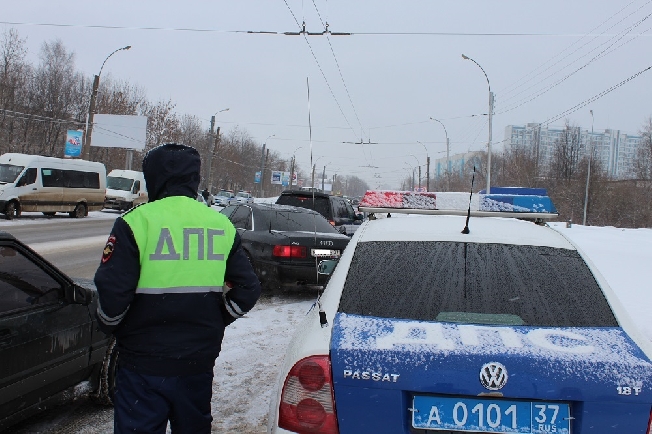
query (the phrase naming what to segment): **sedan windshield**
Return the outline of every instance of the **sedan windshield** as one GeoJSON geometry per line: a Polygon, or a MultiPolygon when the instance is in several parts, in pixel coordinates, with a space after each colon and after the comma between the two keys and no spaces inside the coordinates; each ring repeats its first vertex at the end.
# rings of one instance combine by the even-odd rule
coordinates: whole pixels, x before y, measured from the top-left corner
{"type": "Polygon", "coordinates": [[[24,166],[19,166],[7,164],[0,164],[0,183],[14,183],[24,168],[24,166]]]}
{"type": "Polygon", "coordinates": [[[343,291],[339,309],[346,313],[391,318],[400,318],[429,321],[474,323],[500,325],[520,325],[550,327],[618,327],[617,322],[603,293],[590,270],[577,251],[550,247],[450,242],[398,242],[366,242],[357,244],[343,291]]]}

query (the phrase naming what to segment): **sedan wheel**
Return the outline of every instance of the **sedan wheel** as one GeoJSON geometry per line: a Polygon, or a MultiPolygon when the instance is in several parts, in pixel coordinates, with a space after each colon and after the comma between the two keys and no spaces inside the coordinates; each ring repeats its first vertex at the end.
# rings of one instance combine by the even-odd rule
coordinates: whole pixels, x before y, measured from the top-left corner
{"type": "Polygon", "coordinates": [[[99,386],[96,394],[93,398],[98,402],[107,405],[112,405],[115,391],[115,383],[117,371],[118,355],[118,351],[116,345],[116,340],[114,336],[110,341],[108,347],[101,369],[100,375],[99,386]]]}

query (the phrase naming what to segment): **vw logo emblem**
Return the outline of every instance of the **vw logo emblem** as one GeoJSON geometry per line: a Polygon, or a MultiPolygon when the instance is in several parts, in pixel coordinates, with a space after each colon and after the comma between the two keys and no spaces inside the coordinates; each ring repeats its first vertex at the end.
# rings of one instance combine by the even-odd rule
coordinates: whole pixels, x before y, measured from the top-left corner
{"type": "Polygon", "coordinates": [[[489,390],[499,390],[503,388],[507,382],[508,376],[505,366],[497,362],[491,362],[482,366],[480,373],[480,381],[483,386],[484,387],[489,390]]]}

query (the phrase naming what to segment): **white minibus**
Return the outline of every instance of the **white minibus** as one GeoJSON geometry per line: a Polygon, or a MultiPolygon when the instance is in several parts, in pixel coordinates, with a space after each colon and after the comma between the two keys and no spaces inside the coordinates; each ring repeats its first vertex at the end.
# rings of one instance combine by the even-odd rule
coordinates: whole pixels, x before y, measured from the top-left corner
{"type": "Polygon", "coordinates": [[[122,211],[123,210],[128,210],[134,206],[148,201],[145,179],[143,173],[139,171],[115,169],[110,172],[107,177],[106,196],[104,204],[104,208],[122,211]]]}
{"type": "Polygon", "coordinates": [[[41,212],[46,215],[53,215],[58,212],[67,212],[72,218],[80,218],[88,215],[88,211],[94,211],[103,209],[106,190],[106,169],[102,163],[76,159],[64,159],[16,153],[7,153],[0,156],[0,212],[8,219],[12,219],[24,212],[41,212]]]}

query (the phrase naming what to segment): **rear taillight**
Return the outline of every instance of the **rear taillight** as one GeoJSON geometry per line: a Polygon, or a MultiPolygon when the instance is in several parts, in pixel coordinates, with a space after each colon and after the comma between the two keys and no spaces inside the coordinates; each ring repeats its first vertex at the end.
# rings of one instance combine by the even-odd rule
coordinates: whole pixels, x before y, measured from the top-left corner
{"type": "Polygon", "coordinates": [[[336,224],[335,221],[329,220],[329,223],[333,226],[337,225],[336,224]]]}
{"type": "Polygon", "coordinates": [[[297,362],[290,371],[285,381],[281,395],[278,424],[280,428],[302,433],[338,434],[338,430],[333,393],[329,356],[322,355],[308,357],[297,362]]]}
{"type": "Polygon", "coordinates": [[[646,433],[647,434],[652,434],[652,410],[651,410],[648,422],[648,427],[646,433]]]}
{"type": "Polygon", "coordinates": [[[305,246],[295,246],[279,245],[274,246],[272,254],[276,257],[289,258],[307,258],[307,250],[305,246]]]}

